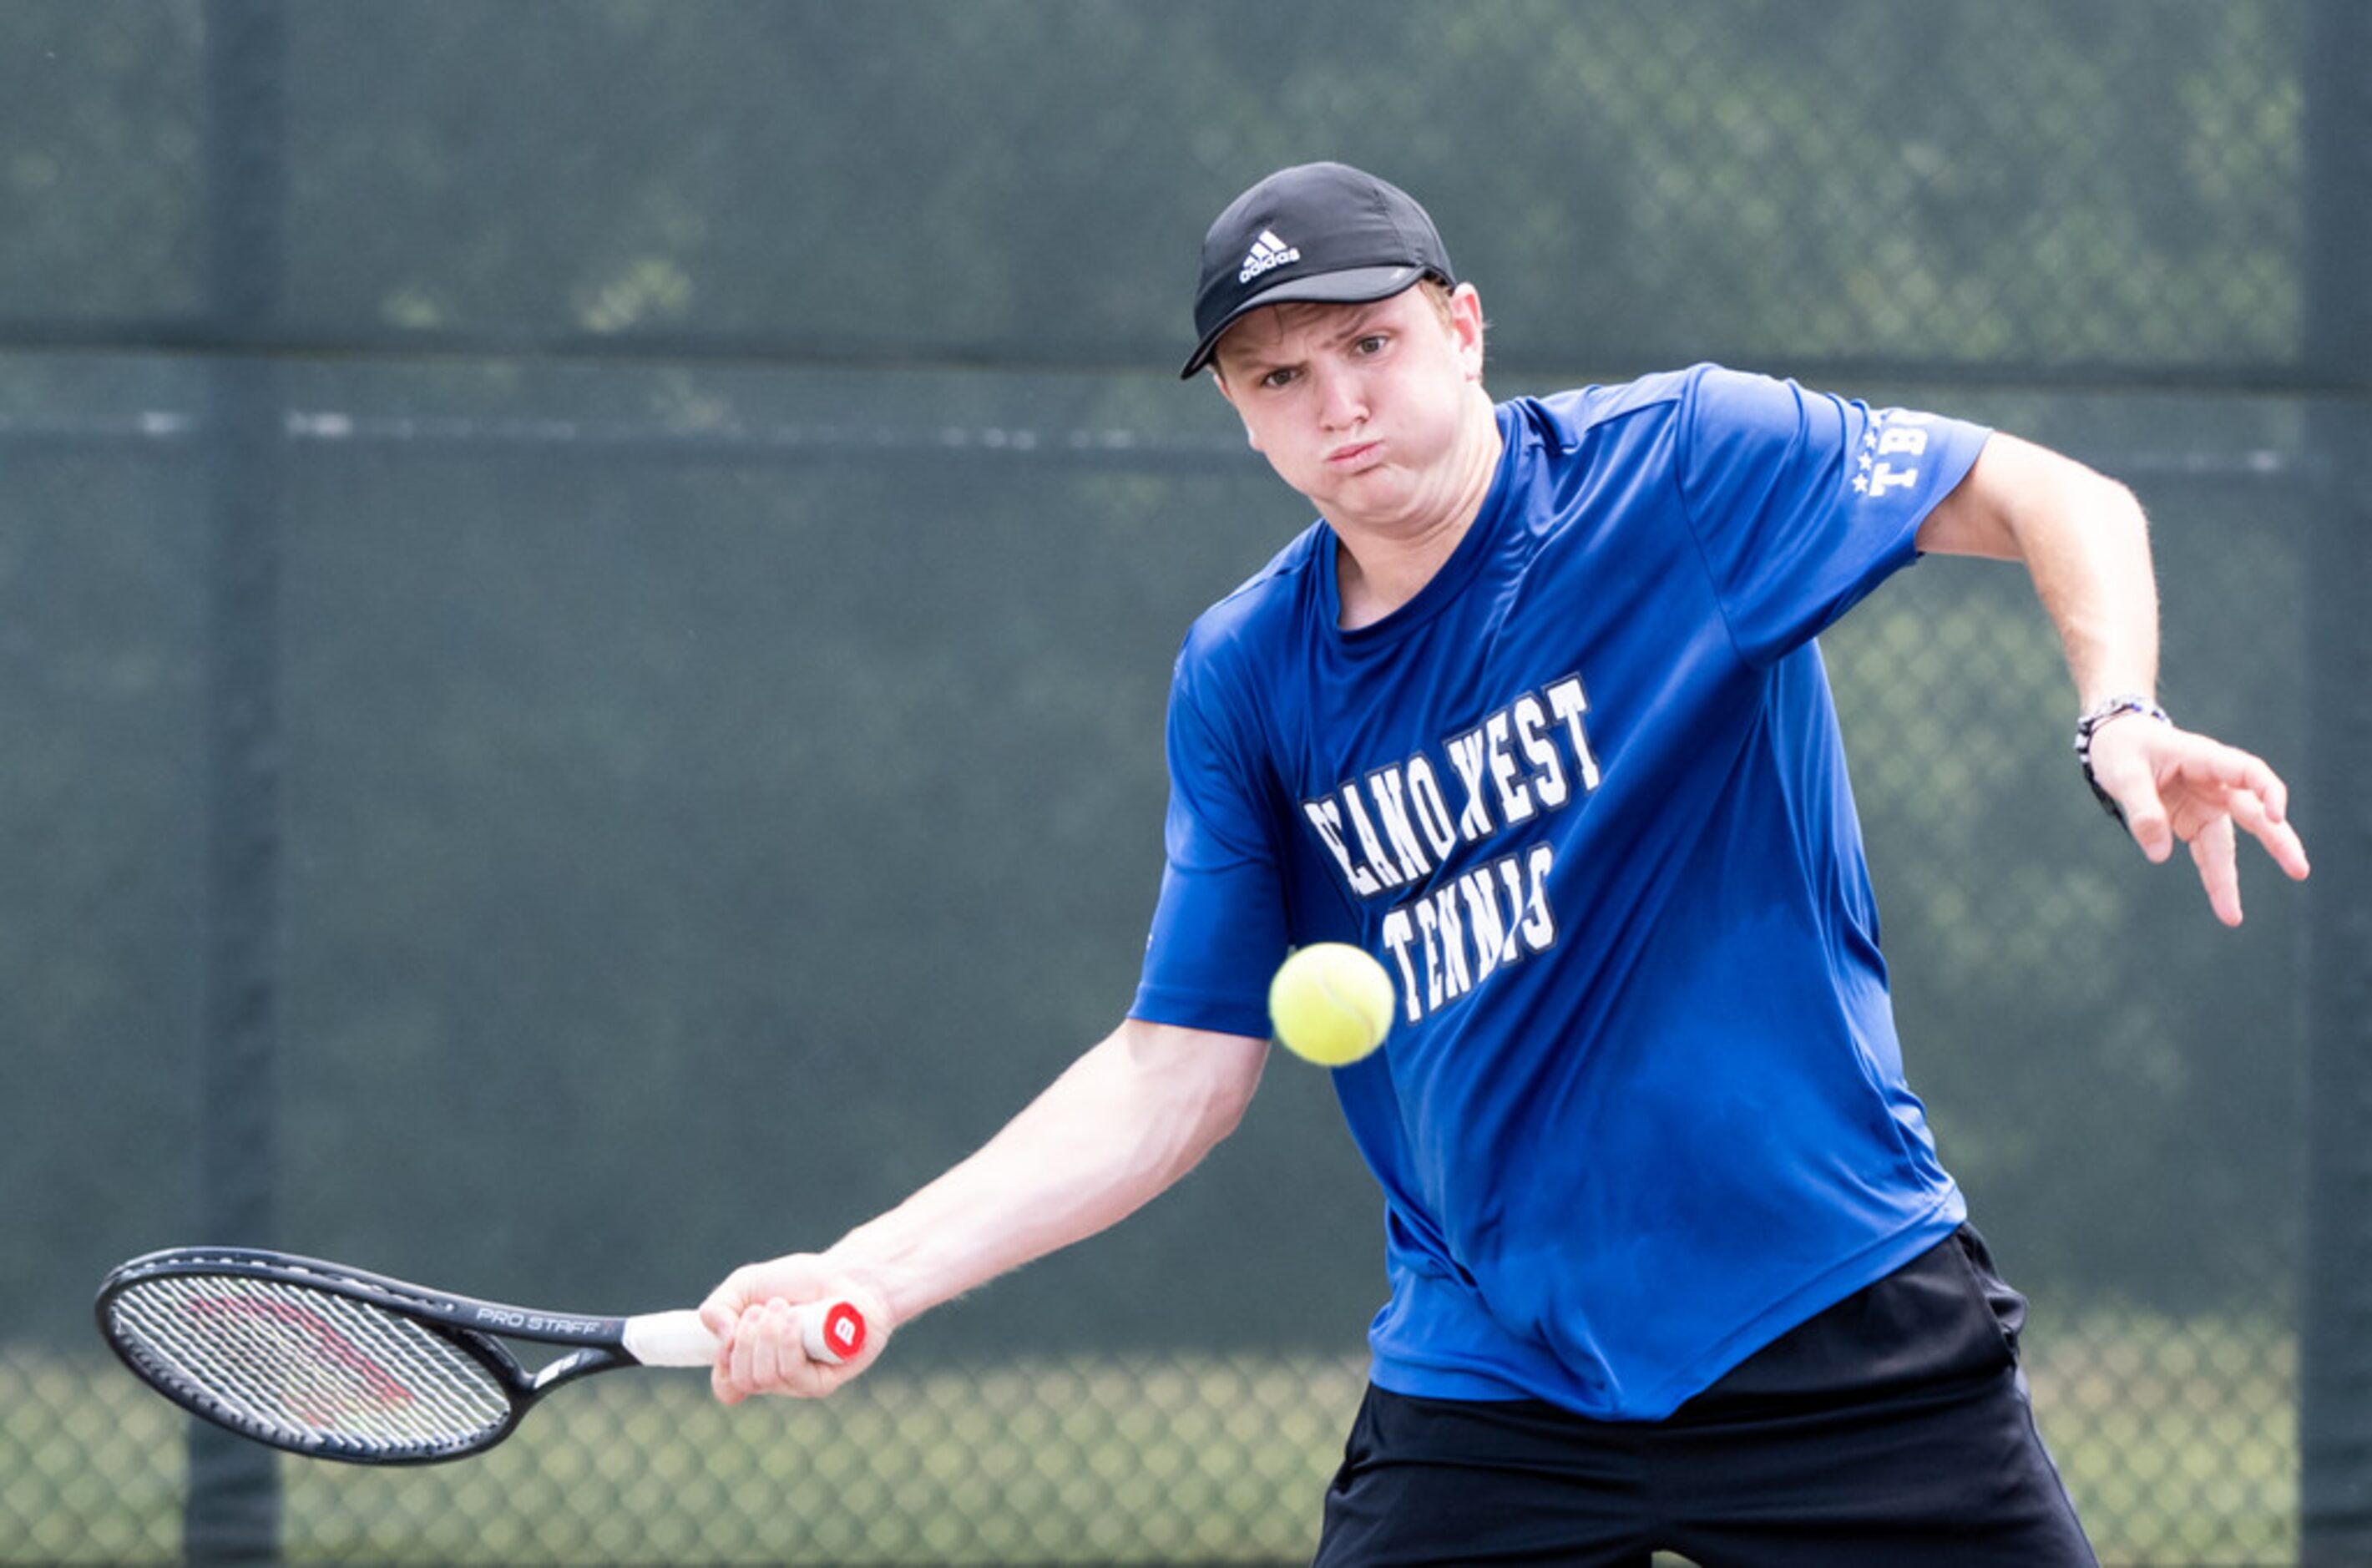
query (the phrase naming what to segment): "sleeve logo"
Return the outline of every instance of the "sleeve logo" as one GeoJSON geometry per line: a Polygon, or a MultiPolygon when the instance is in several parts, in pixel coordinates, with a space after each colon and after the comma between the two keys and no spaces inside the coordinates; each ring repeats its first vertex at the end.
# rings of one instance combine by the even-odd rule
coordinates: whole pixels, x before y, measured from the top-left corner
{"type": "Polygon", "coordinates": [[[1932,415],[1898,409],[1873,411],[1860,443],[1850,484],[1856,496],[1878,500],[1895,491],[1909,492],[1919,482],[1920,462],[1927,449],[1932,415]]]}

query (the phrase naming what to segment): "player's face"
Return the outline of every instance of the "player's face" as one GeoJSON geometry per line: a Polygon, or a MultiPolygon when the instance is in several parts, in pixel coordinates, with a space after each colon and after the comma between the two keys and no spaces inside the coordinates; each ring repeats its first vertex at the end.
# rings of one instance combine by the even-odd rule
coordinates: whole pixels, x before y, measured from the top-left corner
{"type": "Polygon", "coordinates": [[[1472,288],[1463,285],[1451,296],[1447,314],[1420,288],[1365,305],[1288,304],[1266,308],[1243,318],[1221,341],[1215,357],[1221,389],[1244,422],[1251,446],[1266,457],[1277,473],[1337,526],[1420,527],[1456,505],[1471,477],[1468,447],[1493,433],[1487,399],[1478,397],[1483,354],[1481,307],[1472,288]]]}

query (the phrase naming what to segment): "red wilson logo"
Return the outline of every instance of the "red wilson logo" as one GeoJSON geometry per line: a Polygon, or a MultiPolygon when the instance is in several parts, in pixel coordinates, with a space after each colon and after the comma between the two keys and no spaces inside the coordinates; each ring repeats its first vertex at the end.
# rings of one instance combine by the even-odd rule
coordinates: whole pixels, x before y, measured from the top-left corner
{"type": "Polygon", "coordinates": [[[834,1305],[827,1314],[823,1327],[824,1338],[836,1353],[844,1358],[853,1356],[862,1350],[866,1342],[866,1327],[865,1318],[852,1304],[842,1302],[834,1305]]]}

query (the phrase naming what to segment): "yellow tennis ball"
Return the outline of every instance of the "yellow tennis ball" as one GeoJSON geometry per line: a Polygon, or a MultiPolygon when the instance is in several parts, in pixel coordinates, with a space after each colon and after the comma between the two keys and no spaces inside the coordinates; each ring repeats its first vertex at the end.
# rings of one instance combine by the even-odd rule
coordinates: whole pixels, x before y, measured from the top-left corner
{"type": "Polygon", "coordinates": [[[1295,951],[1273,978],[1269,1000],[1273,1024],[1277,1040],[1302,1058],[1331,1068],[1356,1061],[1379,1047],[1389,1032],[1396,1002],[1395,987],[1382,965],[1360,948],[1343,943],[1318,943],[1295,951]]]}

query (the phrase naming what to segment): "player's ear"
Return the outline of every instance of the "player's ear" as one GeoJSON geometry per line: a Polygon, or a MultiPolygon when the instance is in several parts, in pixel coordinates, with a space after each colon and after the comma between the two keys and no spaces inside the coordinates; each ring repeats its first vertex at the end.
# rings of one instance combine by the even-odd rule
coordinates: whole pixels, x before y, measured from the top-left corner
{"type": "Polygon", "coordinates": [[[1452,291],[1449,300],[1449,325],[1470,380],[1481,381],[1484,357],[1485,320],[1478,292],[1471,283],[1461,283],[1452,291]]]}

